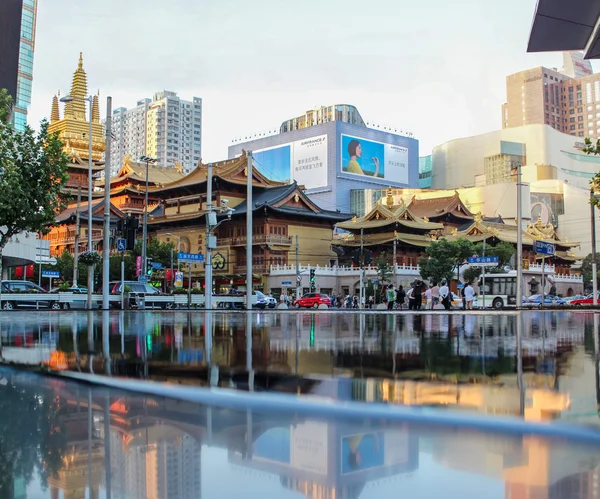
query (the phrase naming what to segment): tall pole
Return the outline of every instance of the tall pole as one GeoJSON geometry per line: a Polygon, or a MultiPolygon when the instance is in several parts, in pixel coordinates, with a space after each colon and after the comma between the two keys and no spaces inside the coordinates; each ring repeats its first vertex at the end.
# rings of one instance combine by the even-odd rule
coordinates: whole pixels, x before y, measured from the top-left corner
{"type": "Polygon", "coordinates": [[[212,204],[212,163],[207,164],[207,187],[206,210],[206,231],[205,280],[205,309],[208,310],[212,309],[212,284],[213,280],[212,271],[212,259],[211,236],[212,234],[210,218],[213,209],[212,204]]]}
{"type": "Polygon", "coordinates": [[[299,254],[299,236],[297,235],[295,236],[296,242],[295,250],[296,262],[296,300],[300,298],[300,294],[301,288],[300,283],[299,254]]]}
{"type": "Polygon", "coordinates": [[[540,308],[542,308],[543,310],[545,298],[545,256],[542,256],[542,260],[541,281],[541,291],[542,291],[541,295],[540,308]]]}
{"type": "Polygon", "coordinates": [[[359,286],[359,308],[361,308],[363,303],[363,275],[364,263],[363,240],[363,228],[361,228],[360,237],[360,266],[359,273],[360,271],[359,286]]]}
{"type": "MultiPolygon", "coordinates": [[[[480,308],[484,309],[486,308],[485,301],[486,288],[485,287],[485,274],[486,268],[484,264],[482,267],[482,304],[480,308]]],[[[485,257],[486,241],[487,238],[484,235],[483,243],[483,247],[482,256],[485,257]]]]}
{"type": "Polygon", "coordinates": [[[144,278],[147,276],[147,226],[148,204],[148,186],[149,164],[149,160],[147,157],[145,160],[146,167],[145,178],[145,202],[143,216],[143,225],[142,248],[142,266],[144,278]]]}
{"type": "Polygon", "coordinates": [[[253,240],[252,228],[253,222],[252,218],[253,212],[252,189],[253,165],[252,151],[247,151],[247,199],[246,204],[247,208],[246,221],[246,236],[247,240],[246,249],[247,286],[246,299],[246,306],[247,310],[252,310],[253,279],[253,269],[252,260],[253,250],[252,246],[253,240]]]}
{"type": "Polygon", "coordinates": [[[517,167],[517,245],[516,266],[517,270],[516,297],[516,308],[519,309],[522,307],[522,286],[523,270],[522,266],[523,262],[522,239],[522,195],[521,172],[521,167],[519,164],[517,167]]]}
{"type": "Polygon", "coordinates": [[[74,260],[73,283],[73,287],[77,287],[79,274],[78,270],[79,256],[79,250],[80,228],[80,218],[81,196],[81,185],[79,185],[77,195],[76,222],[75,229],[74,252],[74,260]]]}
{"type": "MultiPolygon", "coordinates": [[[[93,172],[93,146],[92,142],[93,136],[92,116],[93,100],[92,96],[88,96],[89,106],[89,149],[88,153],[89,157],[88,188],[88,247],[87,249],[90,253],[93,249],[92,244],[92,210],[93,172]]],[[[94,280],[94,266],[88,266],[87,310],[92,310],[92,296],[94,280]]]]}
{"type": "Polygon", "coordinates": [[[104,186],[105,190],[104,203],[103,251],[102,284],[102,306],[103,310],[109,310],[110,306],[109,297],[109,281],[110,277],[109,273],[110,255],[110,188],[111,166],[111,127],[112,105],[112,99],[109,95],[107,100],[106,135],[105,172],[104,186]]]}
{"type": "Polygon", "coordinates": [[[597,279],[596,239],[596,231],[595,210],[595,206],[593,203],[594,194],[593,190],[590,190],[590,207],[591,211],[590,215],[591,229],[592,255],[592,273],[593,295],[593,306],[597,305],[598,284],[597,279]]]}
{"type": "Polygon", "coordinates": [[[174,273],[174,250],[172,246],[171,248],[170,263],[172,264],[170,265],[171,271],[171,285],[173,289],[174,287],[175,276],[174,273]]]}

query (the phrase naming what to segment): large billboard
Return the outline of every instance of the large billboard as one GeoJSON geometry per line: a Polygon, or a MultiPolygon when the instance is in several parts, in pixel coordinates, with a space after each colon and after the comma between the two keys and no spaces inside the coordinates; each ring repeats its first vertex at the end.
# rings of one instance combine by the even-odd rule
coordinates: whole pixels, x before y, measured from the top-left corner
{"type": "Polygon", "coordinates": [[[253,151],[253,155],[256,168],[266,177],[276,181],[285,182],[295,181],[307,189],[321,188],[327,186],[327,135],[309,138],[270,148],[253,151]]]}
{"type": "Polygon", "coordinates": [[[341,139],[341,172],[359,177],[372,177],[376,179],[403,184],[409,184],[408,161],[408,148],[402,146],[374,141],[342,134],[341,139]]]}

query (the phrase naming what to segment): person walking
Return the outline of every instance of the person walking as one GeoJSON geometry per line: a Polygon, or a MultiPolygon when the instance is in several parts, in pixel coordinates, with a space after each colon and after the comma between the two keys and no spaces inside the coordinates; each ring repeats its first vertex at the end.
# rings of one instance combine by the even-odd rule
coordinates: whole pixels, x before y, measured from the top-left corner
{"type": "Polygon", "coordinates": [[[399,285],[398,289],[396,293],[396,299],[397,309],[402,310],[406,295],[402,285],[399,285]]]}
{"type": "Polygon", "coordinates": [[[395,291],[392,284],[390,284],[387,289],[386,291],[387,309],[389,310],[393,310],[393,308],[395,300],[395,291]]]}
{"type": "Polygon", "coordinates": [[[437,283],[433,281],[433,284],[431,288],[431,298],[432,302],[431,307],[433,310],[439,302],[439,293],[440,289],[437,283]]]}
{"type": "Polygon", "coordinates": [[[439,295],[441,302],[446,310],[450,310],[451,304],[450,292],[446,282],[447,281],[443,280],[442,285],[439,290],[439,295]]]}
{"type": "Polygon", "coordinates": [[[465,310],[473,310],[474,293],[475,295],[474,288],[470,285],[472,284],[468,281],[464,290],[465,310]]]}
{"type": "Polygon", "coordinates": [[[415,298],[415,305],[414,303],[415,310],[420,310],[422,305],[423,296],[424,290],[423,282],[419,280],[418,279],[415,283],[413,294],[415,298]]]}
{"type": "Polygon", "coordinates": [[[407,290],[406,294],[406,298],[408,301],[408,309],[411,310],[415,310],[415,306],[414,287],[414,283],[412,283],[410,288],[407,290]]]}
{"type": "Polygon", "coordinates": [[[429,310],[430,309],[432,308],[432,295],[431,288],[427,285],[425,283],[425,290],[424,294],[425,300],[425,309],[429,310]]]}

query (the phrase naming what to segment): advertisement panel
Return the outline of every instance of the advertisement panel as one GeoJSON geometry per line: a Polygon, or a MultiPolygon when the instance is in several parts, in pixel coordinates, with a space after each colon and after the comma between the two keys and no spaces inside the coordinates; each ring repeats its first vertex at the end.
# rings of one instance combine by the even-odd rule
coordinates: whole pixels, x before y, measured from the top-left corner
{"type": "Polygon", "coordinates": [[[306,189],[313,189],[327,186],[327,136],[323,135],[292,142],[287,144],[259,150],[253,152],[255,165],[259,172],[268,178],[280,182],[290,182],[295,180],[300,185],[304,185],[306,189]]]}
{"type": "Polygon", "coordinates": [[[409,180],[408,169],[408,148],[402,146],[384,143],[341,134],[341,172],[362,177],[370,177],[395,183],[408,184],[409,180]]]}

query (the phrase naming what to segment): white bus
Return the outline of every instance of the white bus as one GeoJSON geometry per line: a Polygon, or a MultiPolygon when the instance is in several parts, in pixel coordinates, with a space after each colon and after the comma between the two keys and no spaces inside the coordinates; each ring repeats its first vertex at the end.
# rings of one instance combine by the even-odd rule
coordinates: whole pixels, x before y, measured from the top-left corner
{"type": "Polygon", "coordinates": [[[483,275],[479,278],[479,293],[477,299],[480,308],[491,308],[499,310],[507,306],[516,307],[517,303],[516,291],[517,285],[517,275],[516,271],[511,271],[504,273],[485,273],[485,290],[483,275]]]}

